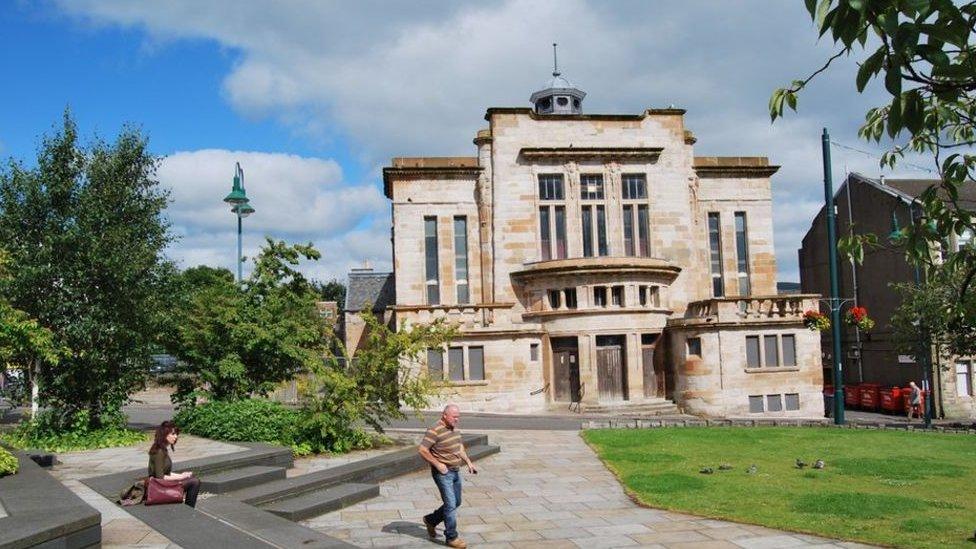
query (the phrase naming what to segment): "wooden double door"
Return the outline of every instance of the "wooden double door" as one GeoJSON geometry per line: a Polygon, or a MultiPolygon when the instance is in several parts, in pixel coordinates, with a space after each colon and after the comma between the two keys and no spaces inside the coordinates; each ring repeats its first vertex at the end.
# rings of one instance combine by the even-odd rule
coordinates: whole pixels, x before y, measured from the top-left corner
{"type": "Polygon", "coordinates": [[[553,363],[553,397],[555,401],[564,402],[580,402],[582,396],[580,379],[578,343],[576,338],[555,338],[551,340],[553,363]]]}

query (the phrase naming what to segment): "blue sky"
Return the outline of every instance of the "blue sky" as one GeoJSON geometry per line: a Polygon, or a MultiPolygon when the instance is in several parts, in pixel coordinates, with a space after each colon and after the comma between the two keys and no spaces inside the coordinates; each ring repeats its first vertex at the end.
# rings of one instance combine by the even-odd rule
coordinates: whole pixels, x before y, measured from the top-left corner
{"type": "MultiPolygon", "coordinates": [[[[551,71],[550,42],[559,41],[563,74],[587,92],[587,112],[633,112],[672,105],[688,109],[686,125],[696,133],[698,155],[766,155],[783,169],[773,178],[775,239],[781,281],[797,281],[796,248],[822,200],[819,129],[828,125],[835,140],[873,151],[880,149],[857,141],[856,131],[866,108],[884,97],[876,88],[861,96],[853,90],[854,59],[843,59],[801,97],[800,112],[770,126],[766,105],[771,90],[819,67],[832,50],[830,42],[818,42],[800,0],[683,1],[491,0],[476,2],[349,2],[247,0],[132,2],[125,0],[51,0],[4,3],[0,10],[0,61],[5,77],[0,89],[0,155],[31,161],[40,138],[70,105],[83,134],[112,137],[124,122],[138,123],[149,136],[153,152],[165,156],[158,175],[174,193],[169,215],[180,240],[169,253],[183,264],[233,265],[235,221],[220,201],[229,184],[235,160],[243,163],[256,215],[246,221],[246,253],[253,253],[263,235],[316,243],[325,259],[306,269],[315,278],[340,277],[366,259],[379,268],[390,268],[388,205],[381,192],[380,169],[394,155],[473,155],[471,140],[488,106],[523,106],[551,71]]],[[[835,180],[842,180],[844,167],[871,175],[880,174],[875,158],[837,150],[835,180]]]]}

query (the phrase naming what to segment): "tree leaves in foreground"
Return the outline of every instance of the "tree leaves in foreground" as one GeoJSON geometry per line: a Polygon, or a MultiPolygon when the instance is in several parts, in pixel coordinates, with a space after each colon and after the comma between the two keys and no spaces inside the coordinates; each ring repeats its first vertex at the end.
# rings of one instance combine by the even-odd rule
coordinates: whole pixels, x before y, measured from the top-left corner
{"type": "MultiPolygon", "coordinates": [[[[971,191],[976,160],[972,147],[976,142],[976,61],[973,40],[976,23],[976,1],[930,0],[805,0],[805,5],[821,36],[829,35],[837,50],[823,66],[802,80],[796,80],[788,87],[775,90],[768,103],[773,121],[788,107],[796,111],[798,94],[836,59],[854,54],[862,58],[853,83],[860,94],[870,85],[882,86],[889,100],[867,111],[859,133],[862,139],[878,142],[888,137],[896,144],[882,156],[881,165],[894,167],[907,151],[933,156],[939,181],[921,194],[913,204],[914,219],[904,224],[894,242],[904,248],[910,261],[925,268],[932,280],[955,294],[955,299],[946,300],[942,311],[948,328],[970,339],[976,336],[976,309],[973,288],[976,275],[976,248],[966,245],[956,253],[944,254],[939,250],[949,250],[954,235],[976,234],[976,213],[960,197],[964,190],[971,191]]],[[[872,244],[859,236],[849,237],[843,246],[852,257],[863,258],[863,248],[872,244]]],[[[951,341],[950,347],[963,350],[951,341]]]]}
{"type": "Polygon", "coordinates": [[[171,268],[162,255],[172,236],[163,215],[169,196],[154,177],[158,159],[149,153],[147,139],[134,129],[124,127],[112,143],[97,138],[87,145],[80,143],[75,123],[66,111],[61,127],[43,140],[33,168],[12,160],[0,169],[0,238],[13,266],[7,280],[0,282],[0,296],[53,334],[54,345],[70,351],[57,362],[40,354],[37,371],[42,405],[55,409],[68,427],[82,410],[93,428],[99,426],[104,415],[114,415],[126,401],[130,393],[143,385],[165,298],[163,289],[171,268]]]}
{"type": "Polygon", "coordinates": [[[254,394],[267,395],[278,384],[320,365],[327,348],[329,331],[314,307],[318,294],[297,268],[301,261],[318,259],[321,254],[310,245],[291,245],[268,238],[256,259],[254,271],[242,284],[235,283],[230,270],[205,267],[192,268],[181,274],[180,289],[176,292],[166,348],[182,362],[180,383],[174,396],[177,401],[190,402],[199,394],[214,400],[241,400],[254,394]]]}

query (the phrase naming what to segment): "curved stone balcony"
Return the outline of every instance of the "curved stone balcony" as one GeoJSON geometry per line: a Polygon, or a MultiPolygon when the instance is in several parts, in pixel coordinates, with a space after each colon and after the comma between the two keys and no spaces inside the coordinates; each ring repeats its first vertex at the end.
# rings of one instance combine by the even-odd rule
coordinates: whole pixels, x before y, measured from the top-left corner
{"type": "Polygon", "coordinates": [[[523,284],[535,279],[544,277],[583,276],[604,279],[608,282],[624,279],[649,276],[664,284],[671,284],[681,271],[681,268],[662,258],[644,257],[581,257],[533,262],[524,264],[522,269],[511,273],[512,281],[523,284]]]}

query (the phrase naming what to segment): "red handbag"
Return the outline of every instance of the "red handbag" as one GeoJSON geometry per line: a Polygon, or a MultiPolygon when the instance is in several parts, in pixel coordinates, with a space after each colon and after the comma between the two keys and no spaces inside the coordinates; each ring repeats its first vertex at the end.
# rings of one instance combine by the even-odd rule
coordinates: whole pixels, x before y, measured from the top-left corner
{"type": "Polygon", "coordinates": [[[174,503],[182,503],[184,499],[184,489],[181,480],[164,480],[153,477],[149,477],[147,482],[146,489],[145,505],[169,504],[174,503]]]}

